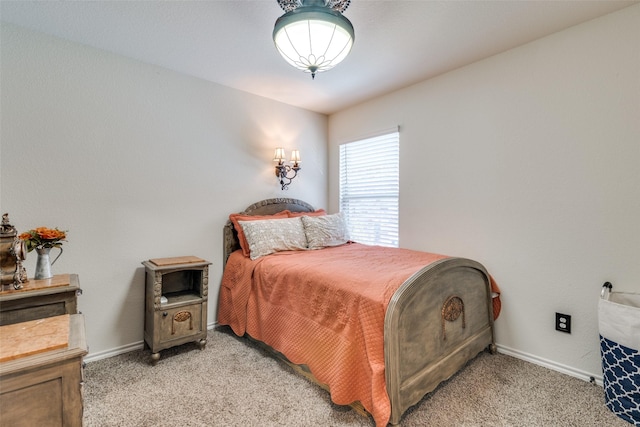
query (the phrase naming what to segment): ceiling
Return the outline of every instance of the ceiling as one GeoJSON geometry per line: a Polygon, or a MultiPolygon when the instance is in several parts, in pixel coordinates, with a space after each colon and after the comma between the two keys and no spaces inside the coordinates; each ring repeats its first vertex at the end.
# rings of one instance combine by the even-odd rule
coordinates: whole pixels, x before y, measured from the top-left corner
{"type": "Polygon", "coordinates": [[[284,12],[274,0],[141,1],[0,1],[0,20],[111,52],[320,113],[329,114],[375,97],[499,53],[539,38],[640,2],[609,0],[555,0],[468,1],[402,0],[389,1],[353,0],[344,14],[355,27],[355,45],[346,60],[331,70],[317,75],[315,79],[287,64],[275,49],[271,36],[275,20],[284,12]]]}

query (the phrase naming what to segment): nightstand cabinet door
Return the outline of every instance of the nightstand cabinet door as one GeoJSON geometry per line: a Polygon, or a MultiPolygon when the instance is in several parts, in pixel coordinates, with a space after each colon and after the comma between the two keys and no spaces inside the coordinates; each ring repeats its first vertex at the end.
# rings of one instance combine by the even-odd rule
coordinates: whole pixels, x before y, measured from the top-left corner
{"type": "Polygon", "coordinates": [[[179,340],[187,337],[187,341],[194,341],[193,337],[199,335],[203,331],[201,326],[202,320],[202,304],[198,303],[196,304],[164,310],[156,312],[157,320],[160,332],[160,341],[172,346],[172,341],[179,340]]]}

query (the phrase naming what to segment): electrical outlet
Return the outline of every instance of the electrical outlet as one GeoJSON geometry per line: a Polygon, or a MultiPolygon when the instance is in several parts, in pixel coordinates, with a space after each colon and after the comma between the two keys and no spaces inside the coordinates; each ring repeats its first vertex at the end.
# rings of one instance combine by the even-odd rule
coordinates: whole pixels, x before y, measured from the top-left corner
{"type": "Polygon", "coordinates": [[[562,332],[571,333],[571,316],[566,314],[558,313],[556,311],[555,316],[555,329],[562,332]]]}

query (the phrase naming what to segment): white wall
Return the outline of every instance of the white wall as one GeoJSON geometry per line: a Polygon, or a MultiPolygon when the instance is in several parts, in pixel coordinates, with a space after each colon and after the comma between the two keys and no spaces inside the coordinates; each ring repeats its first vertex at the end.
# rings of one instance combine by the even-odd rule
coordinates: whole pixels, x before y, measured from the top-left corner
{"type": "MultiPolygon", "coordinates": [[[[273,197],[297,197],[319,207],[326,207],[327,169],[327,117],[91,48],[46,36],[3,23],[1,37],[1,135],[0,212],[7,212],[19,232],[38,226],[58,227],[69,231],[62,258],[53,266],[54,273],[78,273],[84,293],[78,301],[85,318],[91,357],[99,357],[140,345],[143,335],[144,293],[144,271],[140,262],[149,258],[195,255],[213,262],[210,272],[209,323],[214,323],[222,264],[222,229],[230,212],[238,212],[257,200],[273,197]],[[287,192],[281,191],[273,174],[273,149],[278,146],[301,149],[303,170],[287,192]]],[[[30,253],[26,265],[29,276],[34,275],[36,254],[30,253]]]]}
{"type": "Polygon", "coordinates": [[[578,376],[601,378],[597,322],[597,304],[602,284],[611,280],[615,290],[640,291],[640,4],[578,26],[330,116],[329,121],[329,209],[338,209],[338,145],[379,129],[400,125],[400,246],[472,258],[484,263],[502,287],[503,311],[495,326],[500,350],[578,376]],[[571,336],[554,330],[555,311],[572,315],[573,329],[571,336]]]}

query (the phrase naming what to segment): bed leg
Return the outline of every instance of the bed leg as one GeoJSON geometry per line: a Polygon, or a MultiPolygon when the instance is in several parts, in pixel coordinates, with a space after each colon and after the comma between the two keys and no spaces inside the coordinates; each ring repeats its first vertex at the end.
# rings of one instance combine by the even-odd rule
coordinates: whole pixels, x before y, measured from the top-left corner
{"type": "Polygon", "coordinates": [[[496,347],[495,343],[491,343],[488,347],[489,352],[492,354],[496,354],[497,352],[497,345],[496,347]]]}

